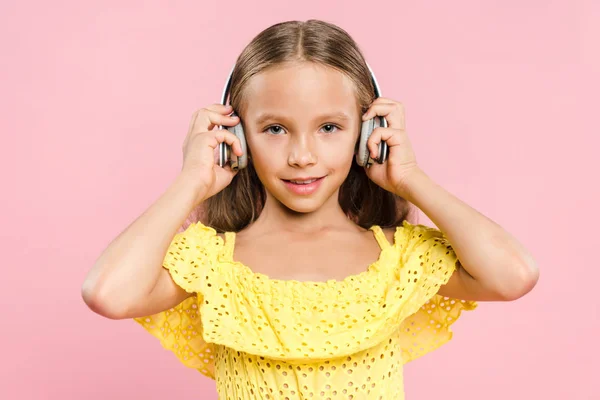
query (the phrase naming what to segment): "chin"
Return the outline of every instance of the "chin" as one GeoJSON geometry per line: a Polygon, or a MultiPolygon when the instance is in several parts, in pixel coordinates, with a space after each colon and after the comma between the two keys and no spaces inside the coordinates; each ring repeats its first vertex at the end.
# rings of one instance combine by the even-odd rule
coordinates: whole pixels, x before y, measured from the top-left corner
{"type": "Polygon", "coordinates": [[[286,199],[282,200],[278,199],[281,204],[290,210],[297,213],[307,214],[316,211],[323,205],[323,201],[319,201],[315,199],[286,199]]]}

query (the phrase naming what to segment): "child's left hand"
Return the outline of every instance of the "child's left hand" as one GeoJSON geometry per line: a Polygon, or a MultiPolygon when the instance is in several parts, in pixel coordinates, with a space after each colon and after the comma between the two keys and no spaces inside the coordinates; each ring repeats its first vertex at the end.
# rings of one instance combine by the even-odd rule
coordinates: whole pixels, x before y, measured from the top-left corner
{"type": "Polygon", "coordinates": [[[388,128],[382,127],[376,128],[371,135],[367,143],[372,158],[378,157],[378,144],[383,140],[389,147],[389,153],[387,161],[383,164],[373,163],[366,171],[368,177],[378,185],[388,191],[404,197],[407,191],[407,178],[420,171],[408,137],[405,131],[405,121],[404,108],[402,104],[387,98],[380,97],[373,102],[362,118],[364,121],[375,116],[380,116],[385,118],[388,124],[388,128]]]}

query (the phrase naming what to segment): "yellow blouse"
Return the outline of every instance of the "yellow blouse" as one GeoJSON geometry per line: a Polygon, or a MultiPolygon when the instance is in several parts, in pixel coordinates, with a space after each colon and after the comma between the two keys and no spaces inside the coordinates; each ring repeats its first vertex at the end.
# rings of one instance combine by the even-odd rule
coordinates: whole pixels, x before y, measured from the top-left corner
{"type": "Polygon", "coordinates": [[[435,349],[452,338],[451,326],[464,310],[473,310],[477,303],[437,296],[438,288],[448,281],[458,262],[456,254],[441,231],[422,225],[413,225],[405,221],[394,233],[394,243],[390,244],[379,226],[370,228],[381,248],[380,257],[364,271],[339,281],[313,282],[271,279],[232,259],[235,233],[227,232],[224,240],[211,228],[196,222],[174,237],[163,263],[176,283],[188,292],[196,294],[170,310],[135,320],[160,341],[163,347],[175,353],[182,363],[215,380],[220,399],[403,399],[403,364],[435,349]]]}

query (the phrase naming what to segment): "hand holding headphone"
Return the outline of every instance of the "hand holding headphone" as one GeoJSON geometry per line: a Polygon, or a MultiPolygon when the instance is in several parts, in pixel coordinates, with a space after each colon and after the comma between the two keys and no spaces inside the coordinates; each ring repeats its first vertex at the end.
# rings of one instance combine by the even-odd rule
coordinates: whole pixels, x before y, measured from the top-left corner
{"type": "MultiPolygon", "coordinates": [[[[370,153],[367,146],[367,142],[373,131],[379,127],[387,127],[387,121],[382,117],[376,116],[368,120],[362,122],[360,136],[358,144],[358,151],[356,156],[356,160],[359,165],[368,168],[375,162],[382,164],[387,160],[389,153],[389,146],[382,140],[378,147],[378,157],[374,160],[370,157],[370,153]]],[[[224,167],[229,160],[231,168],[235,171],[246,168],[248,163],[247,146],[244,132],[241,121],[233,127],[220,127],[220,129],[225,128],[236,136],[240,141],[243,152],[239,157],[234,154],[228,144],[224,143],[219,143],[218,160],[218,165],[224,167]]],[[[227,105],[233,71],[233,68],[230,73],[224,88],[220,104],[227,105]]],[[[367,63],[375,91],[376,98],[381,97],[381,93],[373,71],[367,63]]]]}

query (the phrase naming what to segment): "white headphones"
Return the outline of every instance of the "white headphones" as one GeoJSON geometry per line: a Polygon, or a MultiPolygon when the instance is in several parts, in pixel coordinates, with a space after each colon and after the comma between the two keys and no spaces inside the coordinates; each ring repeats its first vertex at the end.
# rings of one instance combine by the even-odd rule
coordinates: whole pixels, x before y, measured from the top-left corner
{"type": "MultiPolygon", "coordinates": [[[[384,163],[387,159],[389,154],[389,149],[387,145],[384,141],[380,142],[378,150],[378,157],[374,160],[370,157],[370,153],[367,146],[367,142],[374,129],[378,127],[387,127],[387,121],[382,117],[377,116],[366,121],[362,122],[360,138],[359,137],[358,150],[356,160],[359,165],[368,168],[376,161],[380,164],[384,163]]],[[[241,144],[243,154],[237,158],[227,143],[219,143],[219,153],[218,166],[224,167],[229,160],[232,170],[240,170],[246,167],[248,163],[247,150],[247,146],[244,132],[241,122],[232,127],[224,127],[238,137],[241,144]]],[[[226,105],[228,100],[232,76],[235,66],[231,71],[224,87],[221,100],[221,104],[226,105]]],[[[373,84],[376,98],[381,97],[381,93],[375,76],[369,65],[367,64],[373,84]]],[[[220,129],[224,129],[221,125],[220,129]]]]}

